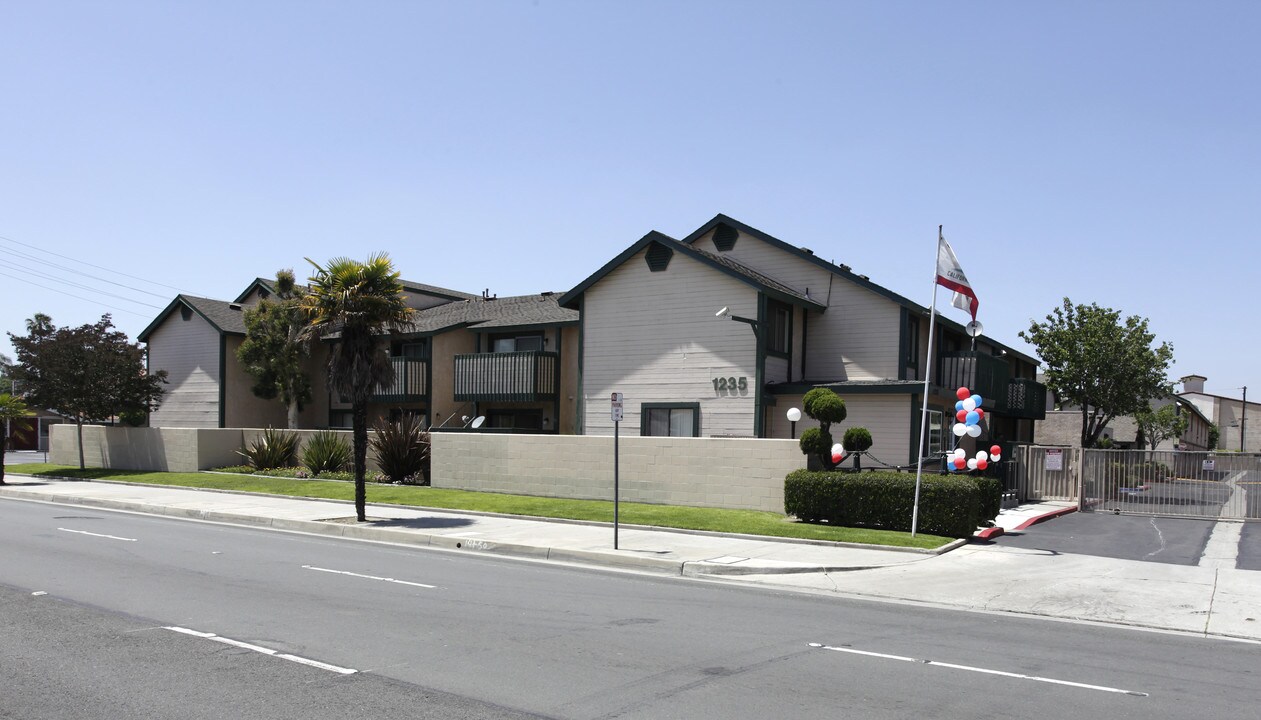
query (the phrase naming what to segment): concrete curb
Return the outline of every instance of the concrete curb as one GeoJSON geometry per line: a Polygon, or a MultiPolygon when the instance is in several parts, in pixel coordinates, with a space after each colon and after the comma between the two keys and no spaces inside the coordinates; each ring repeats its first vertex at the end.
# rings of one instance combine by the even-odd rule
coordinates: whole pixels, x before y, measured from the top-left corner
{"type": "MultiPolygon", "coordinates": [[[[780,565],[752,564],[736,566],[702,561],[637,556],[627,551],[610,551],[547,547],[438,535],[420,532],[324,521],[265,517],[251,514],[204,510],[108,499],[56,496],[23,491],[13,487],[0,488],[0,496],[66,505],[119,510],[182,519],[189,519],[352,539],[376,541],[538,560],[570,563],[688,577],[791,574],[858,571],[882,566],[875,565],[833,566],[804,564],[780,565]]],[[[943,547],[952,549],[967,541],[958,540],[943,547]]]]}
{"type": "Polygon", "coordinates": [[[981,540],[989,540],[1003,535],[1006,531],[1000,526],[994,526],[975,532],[973,538],[981,540]]]}
{"type": "Polygon", "coordinates": [[[1013,529],[1018,531],[1026,529],[1032,526],[1046,521],[1055,518],[1072,513],[1077,511],[1077,507],[1067,507],[1048,512],[1038,516],[1028,519],[1013,529]]]}

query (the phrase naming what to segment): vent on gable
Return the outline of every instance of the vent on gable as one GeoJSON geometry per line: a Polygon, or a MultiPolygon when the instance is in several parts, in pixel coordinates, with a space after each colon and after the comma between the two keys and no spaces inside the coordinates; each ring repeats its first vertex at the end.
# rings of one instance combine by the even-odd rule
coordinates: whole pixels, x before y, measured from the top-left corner
{"type": "Polygon", "coordinates": [[[651,272],[665,271],[673,254],[673,250],[657,242],[652,242],[648,248],[645,257],[646,262],[651,272]]]}
{"type": "Polygon", "coordinates": [[[716,249],[720,251],[729,251],[733,249],[738,236],[736,229],[724,223],[719,223],[715,228],[713,239],[716,249]]]}
{"type": "Polygon", "coordinates": [[[191,308],[186,305],[181,305],[180,309],[181,317],[183,321],[190,321],[192,317],[193,312],[191,308]]]}

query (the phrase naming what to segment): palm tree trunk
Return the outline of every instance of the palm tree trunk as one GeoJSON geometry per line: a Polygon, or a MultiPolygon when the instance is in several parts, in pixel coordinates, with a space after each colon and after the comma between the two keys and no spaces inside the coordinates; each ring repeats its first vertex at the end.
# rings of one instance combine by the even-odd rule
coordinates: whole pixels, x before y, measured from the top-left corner
{"type": "Polygon", "coordinates": [[[355,401],[352,406],[352,436],[353,442],[355,486],[355,504],[358,522],[366,522],[366,477],[367,421],[367,401],[355,401]]]}

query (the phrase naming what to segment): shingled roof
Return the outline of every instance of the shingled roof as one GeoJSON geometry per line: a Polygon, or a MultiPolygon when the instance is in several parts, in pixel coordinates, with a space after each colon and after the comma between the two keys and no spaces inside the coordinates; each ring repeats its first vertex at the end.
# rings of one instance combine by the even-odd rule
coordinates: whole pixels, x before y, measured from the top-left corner
{"type": "Polygon", "coordinates": [[[154,330],[165,321],[169,314],[179,307],[187,307],[202,317],[221,333],[243,335],[246,331],[241,306],[237,303],[180,294],[137,336],[138,341],[146,342],[154,330]]]}
{"type": "Polygon", "coordinates": [[[557,302],[558,294],[550,293],[496,298],[485,298],[476,296],[426,309],[413,311],[413,324],[409,332],[420,333],[433,333],[458,327],[466,327],[476,330],[576,324],[580,315],[577,311],[559,307],[557,302]]]}

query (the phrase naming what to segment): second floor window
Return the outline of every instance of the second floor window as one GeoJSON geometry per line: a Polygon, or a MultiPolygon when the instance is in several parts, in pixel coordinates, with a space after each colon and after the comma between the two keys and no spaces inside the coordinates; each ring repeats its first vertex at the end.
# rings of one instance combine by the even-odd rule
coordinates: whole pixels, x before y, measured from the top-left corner
{"type": "Polygon", "coordinates": [[[782,355],[788,355],[791,347],[792,319],[792,308],[786,304],[775,301],[767,301],[767,352],[782,355]]]}
{"type": "Polygon", "coordinates": [[[396,342],[391,345],[391,357],[402,357],[416,359],[422,359],[427,357],[427,352],[428,346],[427,341],[418,341],[396,342]]]}
{"type": "Polygon", "coordinates": [[[541,333],[527,334],[497,335],[491,337],[491,351],[497,353],[533,351],[543,351],[543,337],[541,333]]]}

